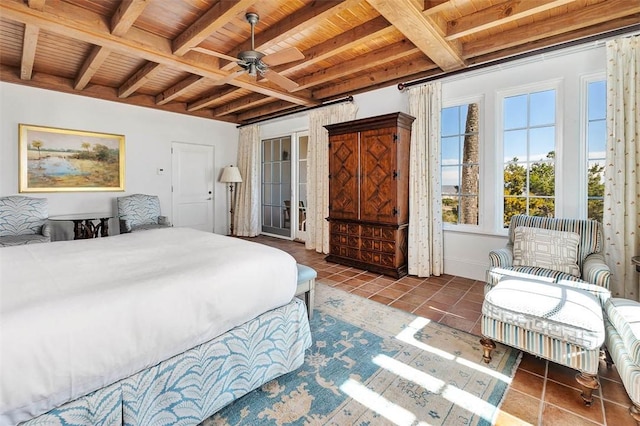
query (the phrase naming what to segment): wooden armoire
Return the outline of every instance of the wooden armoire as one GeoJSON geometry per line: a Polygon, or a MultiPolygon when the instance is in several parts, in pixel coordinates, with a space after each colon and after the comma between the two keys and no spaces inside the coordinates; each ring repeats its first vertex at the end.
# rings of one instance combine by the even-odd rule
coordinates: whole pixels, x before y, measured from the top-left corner
{"type": "Polygon", "coordinates": [[[412,124],[415,118],[399,112],[385,115],[324,126],[329,131],[329,201],[330,251],[326,260],[396,277],[407,275],[407,238],[409,215],[409,154],[412,124]]]}

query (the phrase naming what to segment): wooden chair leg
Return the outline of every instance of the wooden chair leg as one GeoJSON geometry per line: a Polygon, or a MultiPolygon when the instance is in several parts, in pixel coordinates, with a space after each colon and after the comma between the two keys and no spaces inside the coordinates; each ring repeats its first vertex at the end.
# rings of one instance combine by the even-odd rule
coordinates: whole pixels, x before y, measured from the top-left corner
{"type": "Polygon", "coordinates": [[[496,348],[495,344],[492,340],[485,337],[484,337],[480,339],[480,342],[483,347],[483,361],[488,364],[491,360],[491,354],[492,350],[496,348]]]}
{"type": "Polygon", "coordinates": [[[589,374],[584,372],[580,372],[580,373],[576,375],[576,381],[580,384],[583,389],[581,395],[584,402],[586,406],[591,407],[593,400],[592,392],[600,387],[599,383],[595,374],[589,374]]]}
{"type": "Polygon", "coordinates": [[[629,412],[632,418],[639,424],[640,424],[640,411],[638,406],[634,404],[629,407],[629,412]]]}
{"type": "Polygon", "coordinates": [[[612,367],[614,363],[612,358],[608,350],[609,349],[604,346],[603,347],[605,357],[605,361],[608,369],[612,367]]]}

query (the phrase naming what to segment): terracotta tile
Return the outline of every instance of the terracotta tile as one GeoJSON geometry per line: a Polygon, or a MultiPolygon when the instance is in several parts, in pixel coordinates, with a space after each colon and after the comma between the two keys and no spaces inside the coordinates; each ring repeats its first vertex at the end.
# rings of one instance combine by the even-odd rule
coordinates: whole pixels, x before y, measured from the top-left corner
{"type": "Polygon", "coordinates": [[[428,284],[440,286],[441,287],[447,284],[450,280],[448,279],[436,277],[431,277],[426,279],[419,285],[421,286],[430,285],[428,284]]]}
{"type": "Polygon", "coordinates": [[[426,306],[434,310],[443,313],[441,314],[445,314],[447,313],[450,306],[450,305],[445,303],[434,301],[430,299],[421,305],[421,307],[426,306]]]}
{"type": "Polygon", "coordinates": [[[474,335],[479,337],[482,336],[481,329],[481,323],[479,319],[469,332],[474,335]]]}
{"type": "Polygon", "coordinates": [[[544,378],[521,369],[518,368],[511,384],[511,388],[541,400],[544,384],[544,378]]]}
{"type": "Polygon", "coordinates": [[[578,373],[577,371],[565,366],[560,365],[549,361],[548,367],[548,371],[547,378],[568,386],[578,389],[580,388],[575,378],[578,373]]]}
{"type": "Polygon", "coordinates": [[[545,402],[543,409],[542,418],[540,424],[544,426],[580,426],[597,425],[598,423],[588,420],[578,415],[562,409],[556,406],[546,403],[545,402]]]}
{"type": "Polygon", "coordinates": [[[416,307],[422,305],[427,299],[424,297],[419,295],[408,293],[406,293],[401,296],[400,296],[399,300],[410,303],[415,305],[416,307]]]}
{"type": "Polygon", "coordinates": [[[391,303],[395,299],[391,299],[387,297],[385,297],[379,294],[374,294],[373,296],[369,297],[369,299],[387,305],[391,303]]]}
{"type": "Polygon", "coordinates": [[[466,293],[471,287],[469,283],[455,282],[457,281],[453,280],[446,284],[444,287],[445,288],[460,290],[466,293]]]}
{"type": "Polygon", "coordinates": [[[345,270],[339,272],[339,275],[343,276],[346,278],[351,278],[356,276],[359,275],[360,271],[352,270],[345,270]]]}
{"type": "Polygon", "coordinates": [[[416,315],[435,321],[439,322],[445,314],[440,311],[436,310],[432,307],[426,304],[423,304],[415,309],[413,312],[416,315]]]}
{"type": "Polygon", "coordinates": [[[629,405],[625,406],[616,404],[606,400],[604,402],[606,423],[607,425],[618,426],[637,426],[637,422],[632,418],[629,412],[629,405]]]}
{"type": "Polygon", "coordinates": [[[364,273],[357,275],[355,278],[363,282],[370,282],[374,280],[379,276],[377,275],[370,275],[367,273],[364,273]]]}
{"type": "Polygon", "coordinates": [[[375,282],[368,282],[361,287],[363,287],[370,290],[374,292],[377,292],[385,288],[387,288],[386,287],[375,282]]]}
{"type": "Polygon", "coordinates": [[[512,423],[514,418],[526,424],[537,424],[541,401],[537,399],[513,389],[509,389],[501,406],[500,407],[500,411],[505,414],[500,414],[497,418],[495,424],[498,425],[517,425],[522,423],[512,423]]]}
{"type": "Polygon", "coordinates": [[[422,296],[425,300],[433,296],[440,289],[432,288],[416,287],[411,290],[410,290],[409,294],[412,294],[422,296]]]}
{"type": "Polygon", "coordinates": [[[360,287],[353,290],[352,293],[365,298],[368,298],[374,294],[376,292],[363,287],[360,287]]]}
{"type": "Polygon", "coordinates": [[[475,324],[480,317],[480,313],[476,311],[460,308],[459,309],[457,305],[449,309],[448,315],[452,316],[469,321],[473,322],[475,324]]]}
{"type": "Polygon", "coordinates": [[[398,280],[398,282],[413,287],[415,287],[422,283],[425,279],[411,276],[406,276],[398,280]]]}
{"type": "Polygon", "coordinates": [[[444,294],[440,292],[438,292],[428,300],[430,301],[437,302],[447,305],[447,309],[455,304],[459,299],[460,298],[453,295],[444,294]]]}
{"type": "Polygon", "coordinates": [[[605,378],[600,378],[601,392],[602,398],[619,404],[628,406],[631,405],[631,401],[625,389],[623,384],[618,382],[612,381],[605,378]]]}
{"type": "Polygon", "coordinates": [[[467,290],[463,290],[455,288],[449,287],[449,285],[444,285],[441,289],[439,293],[441,294],[445,294],[454,296],[460,299],[463,297],[467,290]]]}
{"type": "Polygon", "coordinates": [[[351,292],[354,288],[354,287],[347,285],[349,284],[343,283],[337,283],[334,288],[338,288],[346,291],[347,292],[351,292]]]}
{"type": "Polygon", "coordinates": [[[482,305],[477,303],[468,301],[464,298],[457,302],[452,309],[452,313],[455,309],[462,309],[466,311],[471,311],[479,315],[482,311],[482,305]]]}
{"type": "Polygon", "coordinates": [[[399,309],[403,310],[407,312],[411,312],[416,309],[419,305],[412,303],[400,300],[396,300],[389,304],[389,305],[398,309],[399,309]]]}
{"type": "Polygon", "coordinates": [[[481,305],[484,301],[484,294],[482,293],[477,294],[475,293],[467,292],[464,297],[464,300],[471,302],[477,303],[481,305]]]}
{"type": "Polygon", "coordinates": [[[543,359],[527,353],[523,353],[521,361],[518,368],[531,372],[540,376],[545,377],[546,375],[547,361],[543,359]]]}
{"type": "Polygon", "coordinates": [[[595,396],[592,406],[588,407],[584,405],[580,392],[572,387],[567,386],[548,380],[547,380],[544,392],[544,402],[549,403],[564,409],[570,411],[597,423],[603,423],[602,403],[600,399],[595,396]]]}
{"type": "Polygon", "coordinates": [[[390,278],[385,276],[384,276],[374,279],[372,282],[382,285],[386,287],[396,282],[396,280],[390,278]]]}
{"type": "Polygon", "coordinates": [[[599,369],[598,373],[599,377],[603,378],[602,377],[619,382],[621,382],[620,376],[618,372],[617,368],[615,364],[609,367],[604,360],[600,360],[599,369]]]}
{"type": "Polygon", "coordinates": [[[414,287],[404,284],[400,283],[399,281],[388,286],[388,288],[390,288],[400,290],[404,293],[408,292],[414,288],[414,287]]]}
{"type": "Polygon", "coordinates": [[[383,289],[378,291],[377,294],[391,299],[393,300],[397,299],[405,294],[403,291],[389,287],[383,289]]]}

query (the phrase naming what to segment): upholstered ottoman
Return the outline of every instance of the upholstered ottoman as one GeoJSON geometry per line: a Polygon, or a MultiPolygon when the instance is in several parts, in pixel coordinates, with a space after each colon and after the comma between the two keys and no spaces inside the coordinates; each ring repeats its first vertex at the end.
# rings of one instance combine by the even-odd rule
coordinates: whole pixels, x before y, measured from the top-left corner
{"type": "Polygon", "coordinates": [[[298,276],[297,287],[295,295],[296,296],[304,295],[304,300],[307,307],[308,317],[310,320],[313,315],[314,296],[315,288],[315,278],[317,277],[317,273],[314,269],[302,264],[297,264],[298,272],[298,276]]]}
{"type": "Polygon", "coordinates": [[[509,277],[503,279],[485,295],[482,309],[481,330],[483,337],[481,341],[484,351],[483,360],[488,363],[491,359],[491,351],[495,346],[494,340],[551,361],[581,371],[575,378],[583,389],[582,397],[586,405],[590,406],[592,402],[592,391],[599,388],[597,377],[600,349],[605,339],[602,305],[594,295],[583,290],[548,282],[509,277]]]}
{"type": "Polygon", "coordinates": [[[630,413],[636,421],[640,423],[640,303],[632,300],[616,298],[612,298],[605,303],[605,322],[606,346],[610,357],[607,361],[610,365],[611,358],[616,365],[625,389],[634,405],[630,407],[630,413]]]}

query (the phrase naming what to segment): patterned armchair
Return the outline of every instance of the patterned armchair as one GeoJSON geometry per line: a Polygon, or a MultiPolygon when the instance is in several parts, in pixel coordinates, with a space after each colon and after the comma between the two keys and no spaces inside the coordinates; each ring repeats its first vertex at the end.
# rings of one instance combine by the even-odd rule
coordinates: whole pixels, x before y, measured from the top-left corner
{"type": "MultiPolygon", "coordinates": [[[[527,278],[567,285],[589,291],[599,298],[602,304],[610,297],[609,286],[611,273],[602,255],[604,240],[602,226],[599,222],[591,220],[567,219],[514,215],[511,220],[509,230],[509,240],[505,248],[494,250],[489,253],[490,262],[485,289],[485,294],[490,290],[505,276],[527,278]],[[573,251],[575,263],[571,269],[564,268],[548,267],[544,259],[546,251],[544,238],[556,238],[560,234],[574,238],[573,251]],[[521,228],[539,228],[542,241],[523,242],[522,231],[535,235],[536,231],[521,228]],[[523,257],[523,251],[527,249],[527,244],[532,255],[523,257]],[[540,259],[534,259],[537,254],[540,259]]],[[[555,249],[564,243],[557,240],[552,243],[555,249]]],[[[558,262],[558,256],[551,255],[550,262],[558,262]]],[[[571,247],[566,248],[571,251],[571,247]]]]}
{"type": "Polygon", "coordinates": [[[47,199],[21,196],[9,196],[5,197],[0,197],[0,247],[29,244],[51,242],[51,233],[50,226],[48,222],[48,203],[47,199]]]}
{"type": "Polygon", "coordinates": [[[171,226],[166,216],[160,215],[160,204],[157,196],[141,194],[134,194],[129,196],[119,197],[117,199],[118,214],[120,222],[120,233],[126,233],[134,231],[166,227],[171,226]]]}

